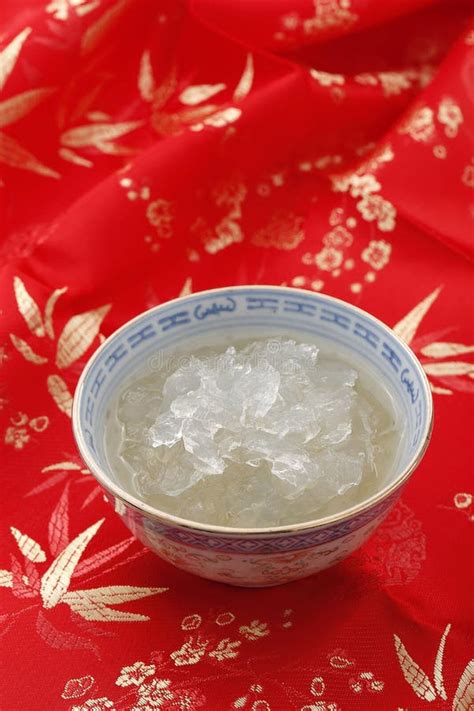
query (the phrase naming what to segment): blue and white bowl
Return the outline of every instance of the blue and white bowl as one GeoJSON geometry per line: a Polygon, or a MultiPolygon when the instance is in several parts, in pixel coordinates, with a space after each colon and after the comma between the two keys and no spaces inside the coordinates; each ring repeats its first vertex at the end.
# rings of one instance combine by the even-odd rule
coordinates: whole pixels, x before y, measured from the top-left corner
{"type": "Polygon", "coordinates": [[[266,586],[284,583],[310,575],[340,561],[360,546],[376,528],[396,502],[404,486],[422,459],[430,438],[433,415],[432,397],[426,376],[414,353],[383,323],[355,306],[327,296],[283,287],[261,286],[243,286],[209,290],[162,304],[129,321],[106,340],[87,363],[76,389],[73,410],[73,429],[81,455],[126,525],[142,543],[167,561],[183,569],[209,579],[241,586],[266,586]],[[155,364],[157,355],[184,348],[191,350],[207,344],[224,344],[231,338],[249,338],[286,335],[335,347],[349,359],[367,369],[384,384],[402,413],[406,432],[392,472],[378,491],[359,504],[337,514],[295,525],[254,529],[230,528],[193,522],[155,509],[124,489],[107,460],[104,441],[105,421],[111,402],[131,375],[155,364]]]}

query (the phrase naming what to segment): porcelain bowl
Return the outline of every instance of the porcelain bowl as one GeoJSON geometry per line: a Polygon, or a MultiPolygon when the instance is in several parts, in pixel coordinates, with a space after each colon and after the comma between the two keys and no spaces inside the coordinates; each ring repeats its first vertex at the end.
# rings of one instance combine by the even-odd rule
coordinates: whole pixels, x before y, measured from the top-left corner
{"type": "Polygon", "coordinates": [[[143,313],[121,327],[106,340],[86,364],[76,389],[73,408],[73,430],[81,455],[125,524],[144,545],[175,566],[208,579],[241,586],[267,586],[281,584],[313,574],[342,560],[360,546],[376,528],[394,505],[406,483],[420,462],[428,444],[432,427],[433,411],[431,392],[422,367],[413,352],[383,323],[357,307],[325,295],[283,287],[265,286],[242,286],[216,289],[198,293],[162,304],[143,313]],[[161,356],[183,350],[191,351],[206,344],[227,344],[230,339],[285,335],[328,345],[353,362],[368,370],[382,383],[400,409],[405,423],[405,434],[392,473],[374,494],[358,505],[328,517],[284,527],[241,529],[207,525],[176,517],[152,507],[124,489],[107,461],[104,441],[105,423],[114,397],[134,372],[159,367],[161,356]]]}

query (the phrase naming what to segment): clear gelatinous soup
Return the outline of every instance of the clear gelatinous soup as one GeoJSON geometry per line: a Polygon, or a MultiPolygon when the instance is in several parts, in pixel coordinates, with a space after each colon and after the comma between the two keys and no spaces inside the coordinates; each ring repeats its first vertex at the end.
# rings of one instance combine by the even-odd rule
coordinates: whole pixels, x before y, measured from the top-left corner
{"type": "Polygon", "coordinates": [[[169,355],[159,366],[135,374],[125,382],[108,410],[105,432],[106,453],[111,468],[123,488],[157,509],[193,521],[230,527],[251,528],[288,525],[313,520],[345,510],[375,494],[384,484],[396,465],[404,429],[402,416],[387,389],[375,375],[322,343],[302,342],[290,337],[238,340],[230,346],[205,347],[169,355]]]}

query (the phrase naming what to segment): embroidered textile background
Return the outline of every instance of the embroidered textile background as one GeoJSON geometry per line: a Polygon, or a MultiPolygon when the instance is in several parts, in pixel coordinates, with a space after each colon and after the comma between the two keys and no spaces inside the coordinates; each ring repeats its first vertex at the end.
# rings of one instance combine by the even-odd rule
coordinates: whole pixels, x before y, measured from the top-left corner
{"type": "Polygon", "coordinates": [[[474,27],[471,2],[408,0],[3,0],[0,33],[0,416],[2,494],[0,582],[2,652],[1,711],[136,709],[282,711],[474,709],[473,550],[474,506],[472,424],[474,392],[473,284],[474,90],[474,27]],[[431,448],[396,508],[362,551],[316,577],[271,590],[235,589],[194,578],[165,564],[130,537],[79,458],[71,434],[71,394],[84,363],[105,336],[135,314],[169,298],[210,287],[249,283],[285,284],[336,295],[369,310],[397,330],[421,358],[434,394],[436,419],[431,448]]]}

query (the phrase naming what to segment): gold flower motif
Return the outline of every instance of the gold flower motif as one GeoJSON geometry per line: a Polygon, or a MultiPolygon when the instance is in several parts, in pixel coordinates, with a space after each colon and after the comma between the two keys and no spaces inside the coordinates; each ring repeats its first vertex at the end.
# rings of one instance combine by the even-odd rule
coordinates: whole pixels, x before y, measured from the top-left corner
{"type": "Polygon", "coordinates": [[[292,212],[277,211],[266,225],[257,230],[254,234],[252,239],[252,243],[257,246],[264,247],[272,247],[284,250],[291,250],[297,247],[304,238],[303,223],[303,219],[292,212]]]}
{"type": "Polygon", "coordinates": [[[354,174],[350,180],[350,193],[352,197],[364,197],[369,194],[379,191],[381,187],[381,185],[373,175],[369,174],[358,175],[354,174]]]}
{"type": "Polygon", "coordinates": [[[289,31],[294,30],[301,24],[301,20],[297,12],[293,12],[286,15],[281,18],[281,22],[284,28],[289,31]]]}
{"type": "Polygon", "coordinates": [[[236,180],[232,180],[219,185],[214,189],[213,194],[216,205],[221,206],[223,205],[230,206],[240,205],[245,198],[247,191],[245,184],[236,180]]]}
{"type": "Polygon", "coordinates": [[[13,427],[8,427],[5,433],[5,443],[13,446],[17,450],[21,450],[27,444],[30,439],[30,435],[26,428],[20,428],[12,426],[13,427]]]}
{"type": "Polygon", "coordinates": [[[399,95],[404,90],[409,89],[412,85],[412,79],[416,76],[414,72],[407,71],[403,72],[391,71],[379,72],[377,75],[383,90],[384,96],[399,95]]]}
{"type": "Polygon", "coordinates": [[[190,637],[188,641],[183,644],[180,649],[173,651],[170,656],[176,666],[194,665],[199,662],[201,658],[205,655],[207,646],[209,642],[197,639],[195,643],[193,637],[190,637]]]}
{"type": "Polygon", "coordinates": [[[361,259],[370,265],[373,269],[378,270],[384,268],[389,261],[392,249],[391,245],[387,242],[383,240],[372,240],[366,249],[364,249],[361,255],[361,259]]]}
{"type": "Polygon", "coordinates": [[[133,707],[132,711],[147,711],[150,709],[160,708],[168,701],[172,700],[174,696],[173,692],[168,689],[171,683],[170,679],[155,679],[142,685],[141,685],[138,690],[139,697],[136,706],[133,707]]]}
{"type": "Polygon", "coordinates": [[[400,126],[399,131],[400,134],[407,134],[414,140],[418,142],[428,142],[432,137],[434,133],[434,113],[432,109],[427,106],[416,108],[408,119],[400,126]]]}
{"type": "Polygon", "coordinates": [[[235,620],[235,616],[233,613],[229,612],[225,612],[218,615],[215,621],[218,626],[224,626],[230,624],[235,620]]]}
{"type": "Polygon", "coordinates": [[[95,679],[90,675],[77,678],[73,678],[67,681],[61,696],[64,699],[68,699],[77,698],[85,695],[88,690],[93,686],[95,679]]]}
{"type": "Polygon", "coordinates": [[[454,503],[457,509],[463,509],[467,508],[471,505],[473,501],[473,496],[469,493],[457,493],[454,497],[454,503]]]}
{"type": "Polygon", "coordinates": [[[188,615],[184,617],[181,623],[181,628],[184,630],[191,630],[196,629],[202,624],[202,619],[200,615],[196,614],[191,614],[193,615],[188,615]]]}
{"type": "Polygon", "coordinates": [[[217,225],[214,232],[205,230],[202,234],[201,238],[204,244],[204,249],[210,254],[214,254],[232,244],[241,242],[243,238],[242,230],[238,222],[228,217],[224,217],[217,225]]]}
{"type": "Polygon", "coordinates": [[[365,220],[371,222],[376,221],[379,229],[384,232],[392,231],[395,227],[396,208],[388,201],[383,198],[379,195],[375,195],[369,194],[357,203],[357,208],[365,220]]]}
{"type": "Polygon", "coordinates": [[[465,166],[461,180],[467,187],[474,188],[474,164],[465,166]]]}
{"type": "Polygon", "coordinates": [[[89,699],[83,704],[79,706],[75,705],[72,707],[71,711],[102,711],[105,709],[109,709],[113,708],[113,702],[106,697],[102,697],[95,699],[89,699]]]}
{"type": "Polygon", "coordinates": [[[331,247],[335,249],[343,249],[350,246],[353,241],[353,237],[349,230],[347,230],[343,225],[339,225],[329,232],[323,237],[323,242],[326,247],[331,247]]]}
{"type": "Polygon", "coordinates": [[[354,23],[359,17],[350,10],[351,4],[351,0],[314,0],[314,16],[303,21],[303,30],[306,35],[317,35],[320,31],[335,27],[348,26],[354,23]]]}
{"type": "Polygon", "coordinates": [[[315,68],[311,68],[310,71],[312,78],[316,80],[320,85],[324,87],[328,87],[336,85],[341,86],[345,84],[345,77],[341,74],[331,73],[314,69],[315,68]]]}
{"type": "Polygon", "coordinates": [[[437,115],[438,120],[444,125],[444,129],[446,136],[452,138],[457,135],[459,126],[463,123],[464,119],[461,109],[454,101],[452,98],[445,98],[440,102],[437,115]]]}
{"type": "Polygon", "coordinates": [[[338,268],[342,264],[343,258],[343,253],[340,251],[331,247],[325,247],[319,252],[315,255],[315,263],[321,270],[326,271],[331,271],[338,268]]]}
{"type": "Polygon", "coordinates": [[[171,225],[173,218],[173,212],[171,204],[168,200],[160,198],[150,203],[147,207],[146,214],[147,218],[151,225],[157,228],[161,235],[170,236],[171,232],[171,225]]]}
{"type": "Polygon", "coordinates": [[[146,665],[144,662],[138,661],[130,666],[126,666],[121,669],[120,674],[115,683],[119,686],[124,687],[133,685],[140,686],[148,676],[151,676],[155,673],[156,669],[154,665],[146,665]]]}

